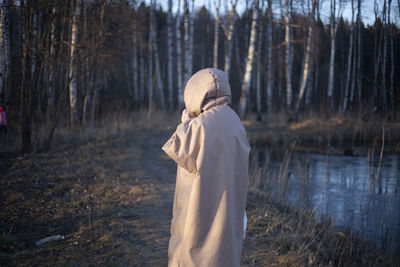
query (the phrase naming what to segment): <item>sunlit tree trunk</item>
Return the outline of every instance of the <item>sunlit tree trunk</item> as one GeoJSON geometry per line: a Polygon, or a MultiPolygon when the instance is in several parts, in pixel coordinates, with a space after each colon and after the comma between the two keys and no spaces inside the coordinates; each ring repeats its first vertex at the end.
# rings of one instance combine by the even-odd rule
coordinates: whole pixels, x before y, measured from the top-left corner
{"type": "Polygon", "coordinates": [[[56,8],[54,5],[51,10],[51,21],[50,38],[50,42],[49,46],[50,46],[49,58],[47,64],[48,64],[49,78],[48,90],[47,109],[47,118],[50,119],[54,117],[55,111],[54,109],[56,104],[56,87],[55,76],[56,66],[54,65],[58,64],[55,58],[56,36],[56,20],[55,16],[56,12],[56,8]]]}
{"type": "Polygon", "coordinates": [[[362,47],[361,22],[361,0],[358,0],[357,10],[357,53],[356,51],[357,63],[356,73],[357,89],[358,93],[357,94],[357,104],[360,104],[362,99],[362,68],[361,64],[362,54],[362,47]]]}
{"type": "Polygon", "coordinates": [[[297,113],[304,95],[307,84],[309,80],[310,71],[311,67],[312,51],[311,47],[314,34],[314,18],[315,14],[316,0],[312,0],[312,8],[311,13],[309,16],[310,20],[308,29],[306,45],[305,53],[304,57],[303,70],[300,82],[299,95],[296,104],[295,109],[295,113],[297,113]]]}
{"type": "Polygon", "coordinates": [[[248,55],[247,55],[245,72],[241,89],[241,94],[239,104],[239,113],[241,118],[244,119],[246,113],[248,97],[249,95],[251,80],[252,69],[254,57],[254,53],[256,34],[256,26],[258,18],[258,0],[254,0],[254,4],[253,11],[251,29],[250,38],[248,50],[248,55]]]}
{"type": "MultiPolygon", "coordinates": [[[[85,127],[88,121],[89,117],[89,113],[91,102],[92,104],[93,87],[91,74],[93,73],[92,58],[87,55],[84,59],[85,82],[85,94],[83,103],[82,114],[82,127],[85,127]]],[[[94,34],[91,35],[87,29],[88,25],[88,20],[87,11],[85,7],[84,2],[82,2],[82,6],[81,15],[84,21],[83,25],[82,34],[86,40],[86,42],[90,42],[90,46],[94,46],[95,44],[92,37],[94,34]]]]}
{"type": "Polygon", "coordinates": [[[379,38],[378,36],[378,31],[377,27],[378,25],[377,21],[378,15],[378,9],[379,3],[375,0],[374,3],[375,24],[374,43],[374,68],[373,89],[373,93],[371,101],[372,105],[375,105],[375,100],[378,96],[378,78],[379,70],[381,63],[381,48],[383,29],[381,26],[380,33],[381,33],[379,38]]]}
{"type": "Polygon", "coordinates": [[[289,0],[285,0],[284,3],[285,7],[285,11],[286,11],[284,20],[285,22],[285,42],[286,46],[285,57],[286,82],[286,105],[287,111],[289,118],[292,118],[293,114],[292,109],[293,95],[292,90],[292,57],[291,50],[292,52],[291,43],[291,38],[290,13],[291,15],[289,0]]]}
{"type": "Polygon", "coordinates": [[[336,41],[337,26],[336,19],[336,0],[331,0],[330,3],[331,7],[330,22],[330,36],[331,40],[330,41],[331,45],[330,52],[329,71],[328,84],[328,90],[327,97],[329,109],[333,109],[333,95],[334,85],[335,67],[335,63],[336,41]]]}
{"type": "Polygon", "coordinates": [[[69,73],[69,89],[70,111],[70,124],[71,128],[75,128],[78,121],[77,96],[77,83],[76,74],[77,65],[76,67],[77,61],[77,54],[78,32],[78,20],[80,9],[78,1],[72,1],[72,20],[71,33],[70,50],[69,73]]]}
{"type": "MultiPolygon", "coordinates": [[[[259,20],[258,27],[258,32],[257,53],[257,65],[256,86],[256,104],[257,116],[257,120],[261,121],[261,104],[262,106],[261,97],[261,86],[262,76],[261,74],[263,70],[262,65],[262,56],[261,58],[262,52],[262,40],[263,26],[261,22],[259,20]]],[[[259,10],[260,16],[258,17],[262,17],[264,0],[261,0],[261,2],[259,10]]]]}
{"type": "Polygon", "coordinates": [[[233,36],[235,20],[236,16],[235,16],[237,0],[233,3],[233,0],[230,0],[230,9],[228,17],[228,31],[226,35],[226,42],[224,70],[229,76],[229,74],[231,66],[231,61],[233,46],[232,36],[233,36]]]}
{"type": "Polygon", "coordinates": [[[267,111],[271,111],[272,109],[272,101],[273,93],[272,95],[273,73],[272,51],[273,42],[273,37],[272,39],[273,30],[273,21],[272,4],[272,0],[267,0],[268,2],[267,15],[268,19],[267,28],[267,34],[266,38],[267,42],[267,67],[266,65],[267,71],[266,87],[267,103],[267,111]]]}
{"type": "Polygon", "coordinates": [[[394,107],[394,72],[395,68],[394,59],[395,55],[394,54],[394,42],[390,16],[391,14],[391,6],[392,0],[388,0],[388,19],[390,46],[390,61],[391,59],[390,67],[390,85],[389,94],[390,98],[389,101],[391,109],[395,108],[394,107]]]}
{"type": "Polygon", "coordinates": [[[167,31],[168,37],[167,35],[168,41],[167,40],[168,46],[168,105],[171,111],[173,108],[174,103],[173,98],[173,46],[173,27],[172,6],[172,0],[168,0],[168,6],[167,27],[167,31]]]}
{"type": "MultiPolygon", "coordinates": [[[[190,77],[192,73],[193,48],[193,13],[193,8],[192,8],[192,12],[189,11],[189,5],[188,0],[184,0],[184,38],[185,56],[185,60],[184,79],[185,83],[187,82],[190,77]]],[[[192,3],[192,7],[193,7],[193,1],[192,3]]]]}
{"type": "Polygon", "coordinates": [[[183,84],[182,67],[182,51],[181,30],[181,16],[180,14],[181,2],[182,1],[178,0],[178,9],[176,17],[176,47],[177,53],[176,51],[177,69],[177,77],[178,97],[178,104],[181,108],[184,104],[184,98],[183,89],[182,82],[183,84]]]}
{"type": "Polygon", "coordinates": [[[383,19],[382,20],[382,24],[383,44],[382,67],[381,68],[381,84],[380,88],[382,96],[381,101],[383,103],[381,103],[383,110],[387,110],[387,99],[386,78],[386,71],[387,51],[387,32],[386,11],[386,0],[384,0],[384,3],[382,15],[383,19]]]}
{"type": "Polygon", "coordinates": [[[189,34],[188,53],[187,62],[188,68],[187,66],[188,74],[186,81],[189,79],[192,74],[193,70],[193,51],[194,31],[194,0],[192,0],[191,9],[191,11],[189,15],[189,34]]]}
{"type": "Polygon", "coordinates": [[[153,110],[153,95],[154,91],[153,84],[153,49],[154,31],[155,31],[153,22],[154,20],[153,0],[151,0],[150,5],[150,19],[148,49],[148,63],[149,61],[148,70],[148,111],[147,115],[148,119],[150,118],[153,110]]]}
{"type": "Polygon", "coordinates": [[[218,55],[219,37],[219,27],[220,21],[219,16],[219,12],[221,1],[222,0],[218,0],[216,8],[216,14],[214,28],[214,37],[213,56],[213,66],[214,68],[218,68],[218,55]]]}
{"type": "Polygon", "coordinates": [[[349,37],[349,47],[347,64],[346,73],[346,83],[344,89],[343,109],[344,113],[347,109],[348,100],[349,96],[349,91],[351,94],[351,98],[352,100],[354,94],[353,90],[350,91],[350,83],[352,78],[355,79],[351,75],[353,56],[353,38],[354,32],[353,34],[354,24],[354,14],[355,10],[354,5],[354,0],[351,0],[351,10],[352,14],[351,19],[349,37]]]}

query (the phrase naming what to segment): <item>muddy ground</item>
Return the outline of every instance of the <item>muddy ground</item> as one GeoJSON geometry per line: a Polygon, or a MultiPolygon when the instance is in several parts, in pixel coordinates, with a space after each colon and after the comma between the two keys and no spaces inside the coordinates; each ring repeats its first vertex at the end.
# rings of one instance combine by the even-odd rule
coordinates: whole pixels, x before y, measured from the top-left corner
{"type": "MultiPolygon", "coordinates": [[[[86,141],[79,141],[60,144],[48,152],[16,158],[10,156],[7,162],[3,161],[0,182],[0,266],[166,266],[176,167],[160,149],[173,130],[150,130],[138,129],[86,141]],[[61,235],[65,238],[38,246],[34,242],[52,235],[61,235]]],[[[248,199],[248,229],[242,255],[242,266],[394,266],[399,265],[397,255],[388,256],[374,250],[370,244],[361,242],[348,233],[337,233],[328,222],[318,223],[309,212],[293,210],[255,191],[250,191],[248,199]]]]}

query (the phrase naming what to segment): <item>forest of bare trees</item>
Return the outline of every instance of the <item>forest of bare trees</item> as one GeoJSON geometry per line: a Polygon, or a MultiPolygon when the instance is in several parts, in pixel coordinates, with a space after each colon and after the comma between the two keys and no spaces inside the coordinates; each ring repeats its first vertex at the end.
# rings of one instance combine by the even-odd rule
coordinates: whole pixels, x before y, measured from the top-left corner
{"type": "Polygon", "coordinates": [[[399,4],[388,0],[374,1],[372,6],[360,0],[329,0],[329,20],[321,19],[321,2],[317,0],[299,1],[285,0],[278,2],[270,0],[258,0],[246,1],[243,10],[237,11],[238,0],[217,0],[205,6],[196,6],[194,0],[167,0],[165,11],[159,1],[93,0],[1,0],[0,20],[0,104],[7,112],[9,123],[19,129],[22,151],[30,152],[32,127],[40,125],[48,128],[42,147],[48,146],[58,123],[68,121],[71,129],[92,130],[97,119],[106,113],[122,107],[132,112],[146,109],[148,118],[161,110],[175,110],[183,108],[183,91],[186,80],[197,70],[207,67],[214,67],[225,70],[229,75],[232,88],[232,103],[243,120],[249,113],[257,113],[258,120],[272,112],[285,112],[290,119],[295,119],[299,113],[313,111],[325,116],[338,113],[351,114],[376,110],[388,119],[394,119],[400,102],[400,32],[398,22],[399,4]],[[363,23],[363,11],[372,7],[375,15],[373,26],[363,23]],[[351,10],[351,17],[344,19],[342,15],[345,7],[351,10]]]}

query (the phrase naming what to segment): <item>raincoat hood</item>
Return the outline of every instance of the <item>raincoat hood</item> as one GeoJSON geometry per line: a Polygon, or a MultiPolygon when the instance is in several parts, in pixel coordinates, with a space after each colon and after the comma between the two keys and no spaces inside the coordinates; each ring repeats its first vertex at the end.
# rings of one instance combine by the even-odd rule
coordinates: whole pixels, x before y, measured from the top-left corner
{"type": "Polygon", "coordinates": [[[184,100],[186,109],[190,115],[197,117],[201,113],[213,107],[228,105],[231,103],[231,90],[227,74],[221,70],[213,68],[209,68],[198,71],[187,82],[184,93],[184,100]]]}

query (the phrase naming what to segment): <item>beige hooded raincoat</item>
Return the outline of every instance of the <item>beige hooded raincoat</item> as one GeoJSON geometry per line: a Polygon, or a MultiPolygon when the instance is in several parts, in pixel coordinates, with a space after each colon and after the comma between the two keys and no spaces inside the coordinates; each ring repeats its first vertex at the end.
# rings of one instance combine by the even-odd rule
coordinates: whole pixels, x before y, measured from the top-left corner
{"type": "Polygon", "coordinates": [[[178,164],[169,249],[169,266],[187,267],[191,266],[202,267],[230,267],[239,266],[242,248],[245,206],[248,186],[248,157],[250,149],[244,128],[235,112],[229,106],[231,99],[231,91],[227,75],[223,71],[209,68],[201,70],[192,76],[186,86],[184,93],[184,100],[186,109],[189,114],[177,128],[175,132],[162,149],[178,164]]]}

